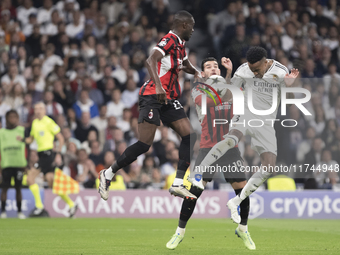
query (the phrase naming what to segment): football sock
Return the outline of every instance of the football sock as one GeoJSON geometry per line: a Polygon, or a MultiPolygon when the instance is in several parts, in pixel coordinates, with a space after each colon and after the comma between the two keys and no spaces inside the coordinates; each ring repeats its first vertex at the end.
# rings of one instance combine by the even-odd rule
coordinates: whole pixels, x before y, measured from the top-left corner
{"type": "Polygon", "coordinates": [[[1,201],[1,212],[5,212],[6,211],[5,206],[6,208],[6,201],[1,201]]]}
{"type": "Polygon", "coordinates": [[[17,201],[17,211],[20,212],[21,212],[21,208],[22,202],[21,201],[17,201]]]}
{"type": "Polygon", "coordinates": [[[238,227],[241,232],[245,232],[249,230],[248,229],[247,225],[239,224],[238,227]]]}
{"type": "Polygon", "coordinates": [[[113,176],[114,178],[115,173],[113,172],[112,167],[108,167],[110,168],[106,169],[104,173],[105,179],[112,180],[113,176]]]}
{"type": "MultiPolygon", "coordinates": [[[[246,226],[247,224],[249,213],[250,206],[249,208],[250,202],[249,197],[246,197],[240,204],[240,214],[241,220],[240,224],[246,226]]],[[[236,189],[235,192],[237,196],[240,192],[241,194],[242,189],[236,189]]]]}
{"type": "Polygon", "coordinates": [[[238,138],[236,136],[232,135],[227,135],[224,140],[221,141],[214,145],[214,146],[203,160],[200,165],[200,167],[203,166],[209,166],[211,165],[224,155],[228,150],[235,147],[238,142],[238,138]]]}
{"type": "Polygon", "coordinates": [[[40,191],[38,184],[35,183],[35,184],[30,185],[29,188],[31,191],[34,197],[35,201],[35,207],[39,209],[43,209],[44,208],[43,204],[41,200],[40,191]]]}
{"type": "Polygon", "coordinates": [[[176,232],[177,236],[178,234],[184,236],[185,232],[185,228],[183,228],[177,227],[176,232]]]}
{"type": "MultiPolygon", "coordinates": [[[[178,178],[176,177],[174,180],[173,184],[171,185],[178,186],[183,184],[183,176],[182,178],[178,178]]],[[[177,176],[177,174],[175,175],[177,176]]]]}
{"type": "Polygon", "coordinates": [[[21,190],[20,188],[16,188],[16,200],[17,208],[18,212],[21,212],[22,196],[21,190]]]}
{"type": "MultiPolygon", "coordinates": [[[[147,152],[151,146],[139,141],[134,144],[128,147],[123,153],[117,160],[109,169],[115,174],[118,170],[127,166],[136,160],[138,156],[142,154],[147,152]]],[[[105,173],[105,177],[109,177],[109,173],[105,173]]]]}
{"type": "Polygon", "coordinates": [[[179,149],[179,158],[177,170],[176,174],[176,178],[178,178],[183,179],[188,168],[190,164],[190,162],[193,152],[193,147],[197,139],[197,137],[196,133],[192,133],[183,137],[182,138],[181,143],[179,149]]]}
{"type": "Polygon", "coordinates": [[[67,194],[63,194],[65,195],[59,195],[65,202],[66,203],[69,205],[69,209],[70,208],[74,207],[74,203],[71,199],[67,194]]]}
{"type": "MultiPolygon", "coordinates": [[[[181,209],[178,227],[181,228],[185,228],[188,221],[192,215],[195,208],[196,202],[198,200],[183,200],[181,209]]],[[[197,197],[197,199],[199,198],[203,191],[200,189],[192,185],[189,191],[197,197]]]]}
{"type": "Polygon", "coordinates": [[[257,172],[250,178],[245,186],[239,195],[235,197],[235,201],[238,205],[239,204],[246,198],[249,197],[252,193],[256,191],[256,189],[262,185],[269,177],[271,174],[270,172],[262,171],[262,168],[257,172]]]}

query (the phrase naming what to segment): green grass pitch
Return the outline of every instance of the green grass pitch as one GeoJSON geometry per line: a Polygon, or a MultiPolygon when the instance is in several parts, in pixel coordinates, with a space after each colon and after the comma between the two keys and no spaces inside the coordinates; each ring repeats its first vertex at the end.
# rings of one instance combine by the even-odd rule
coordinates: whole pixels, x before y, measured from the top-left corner
{"type": "Polygon", "coordinates": [[[210,254],[214,255],[223,254],[276,254],[340,254],[340,220],[272,220],[258,219],[249,221],[249,230],[257,247],[257,251],[248,251],[243,245],[242,240],[234,235],[235,225],[228,219],[193,219],[189,221],[183,242],[173,251],[166,249],[165,244],[174,233],[177,226],[177,219],[73,219],[57,218],[47,219],[29,219],[25,220],[11,219],[0,220],[0,254],[45,254],[115,254],[119,255],[132,254],[144,255],[163,254],[189,254],[193,255],[210,254]]]}

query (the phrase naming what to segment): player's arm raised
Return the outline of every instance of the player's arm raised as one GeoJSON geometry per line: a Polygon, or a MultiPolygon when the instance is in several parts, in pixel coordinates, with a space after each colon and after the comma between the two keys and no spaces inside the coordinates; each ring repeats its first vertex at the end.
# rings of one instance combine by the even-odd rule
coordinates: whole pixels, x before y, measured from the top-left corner
{"type": "Polygon", "coordinates": [[[287,87],[291,87],[295,81],[299,74],[299,70],[294,68],[292,69],[290,74],[287,73],[284,78],[284,81],[287,87]]]}
{"type": "Polygon", "coordinates": [[[167,99],[166,92],[162,86],[160,79],[158,75],[158,69],[157,65],[160,60],[162,59],[163,55],[159,50],[155,50],[154,48],[146,61],[146,66],[150,75],[151,79],[155,82],[157,98],[160,103],[166,102],[164,103],[167,104],[167,99]]]}
{"type": "MultiPolygon", "coordinates": [[[[290,74],[287,73],[284,78],[284,81],[287,87],[291,87],[295,81],[299,74],[299,73],[298,69],[292,68],[294,69],[292,69],[290,74]]],[[[295,97],[294,93],[289,92],[288,94],[287,92],[287,99],[294,99],[295,97]]],[[[290,104],[289,106],[291,106],[290,104]]]]}
{"type": "MultiPolygon", "coordinates": [[[[229,58],[223,57],[222,56],[221,63],[224,67],[225,67],[227,71],[225,79],[227,83],[227,84],[231,84],[231,80],[230,82],[233,66],[232,62],[229,58]]],[[[231,91],[228,89],[224,96],[222,97],[222,101],[229,101],[232,97],[231,91]]]]}
{"type": "Polygon", "coordinates": [[[187,73],[192,74],[194,74],[194,81],[197,82],[202,82],[202,78],[201,74],[192,64],[189,60],[190,59],[187,59],[183,61],[183,66],[182,70],[187,73]]]}

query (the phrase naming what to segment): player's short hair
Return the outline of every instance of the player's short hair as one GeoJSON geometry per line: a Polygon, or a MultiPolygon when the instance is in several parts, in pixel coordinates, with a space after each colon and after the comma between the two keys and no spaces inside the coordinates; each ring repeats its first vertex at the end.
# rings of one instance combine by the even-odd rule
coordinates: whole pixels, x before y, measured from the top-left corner
{"type": "Polygon", "coordinates": [[[5,117],[7,120],[9,118],[10,114],[14,114],[18,117],[19,117],[18,112],[16,110],[12,109],[8,111],[7,110],[5,117]]]}
{"type": "Polygon", "coordinates": [[[263,59],[263,58],[267,58],[267,52],[264,48],[257,46],[253,46],[255,47],[252,47],[247,51],[246,56],[247,61],[251,64],[253,64],[263,59]]]}
{"type": "Polygon", "coordinates": [[[182,10],[175,13],[173,23],[174,27],[175,27],[183,23],[192,18],[194,17],[188,12],[184,10],[182,10]]]}
{"type": "Polygon", "coordinates": [[[208,57],[204,59],[203,60],[201,64],[201,70],[204,71],[204,65],[205,63],[210,61],[214,61],[218,63],[216,58],[212,57],[208,57]]]}

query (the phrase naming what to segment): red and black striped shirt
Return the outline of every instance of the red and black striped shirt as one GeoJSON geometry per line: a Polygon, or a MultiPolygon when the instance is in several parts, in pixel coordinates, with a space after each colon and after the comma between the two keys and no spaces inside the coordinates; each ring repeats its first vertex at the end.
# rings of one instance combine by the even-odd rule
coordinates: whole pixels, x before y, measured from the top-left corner
{"type": "Polygon", "coordinates": [[[215,105],[215,103],[212,99],[207,96],[207,111],[206,115],[202,115],[200,111],[202,106],[202,96],[203,92],[201,92],[197,87],[192,90],[192,95],[196,108],[199,119],[201,123],[202,131],[201,135],[200,148],[212,148],[215,144],[224,139],[223,136],[229,132],[229,124],[233,116],[233,105],[231,101],[227,102],[222,102],[222,104],[215,105]],[[222,120],[229,122],[225,124],[216,124],[214,128],[214,120],[219,118],[220,122],[218,123],[222,123],[221,119],[222,120]]]}
{"type": "MultiPolygon", "coordinates": [[[[165,35],[153,49],[160,51],[163,55],[162,59],[158,63],[158,74],[163,88],[165,89],[168,99],[178,99],[181,94],[181,88],[178,81],[178,75],[181,70],[183,66],[183,61],[187,60],[187,55],[185,49],[185,41],[182,41],[177,35],[171,31],[166,35],[165,35]]],[[[156,90],[154,81],[150,78],[141,88],[139,94],[140,96],[149,95],[156,95],[156,90]]]]}

